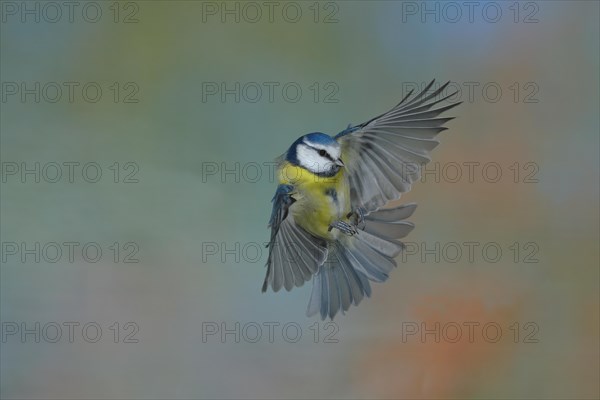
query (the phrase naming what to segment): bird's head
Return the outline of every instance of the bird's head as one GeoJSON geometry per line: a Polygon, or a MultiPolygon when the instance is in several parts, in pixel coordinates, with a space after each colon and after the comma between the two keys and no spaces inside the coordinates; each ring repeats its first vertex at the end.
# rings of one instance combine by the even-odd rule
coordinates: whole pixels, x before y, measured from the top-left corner
{"type": "Polygon", "coordinates": [[[306,169],[311,172],[320,176],[334,176],[344,165],[340,157],[341,153],[341,149],[339,144],[335,139],[328,135],[323,133],[316,132],[302,136],[291,145],[286,155],[286,160],[293,164],[306,169]]]}

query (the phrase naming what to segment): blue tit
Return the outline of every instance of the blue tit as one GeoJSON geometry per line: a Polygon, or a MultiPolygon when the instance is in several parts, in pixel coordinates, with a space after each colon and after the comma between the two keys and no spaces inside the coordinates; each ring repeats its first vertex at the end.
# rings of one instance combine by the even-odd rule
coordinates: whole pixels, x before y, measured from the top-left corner
{"type": "Polygon", "coordinates": [[[350,126],[333,137],[323,133],[311,133],[298,138],[278,160],[277,175],[279,184],[274,195],[272,212],[269,223],[271,230],[266,276],[262,288],[264,293],[270,285],[275,293],[283,287],[288,291],[312,279],[313,287],[307,310],[308,317],[319,313],[322,319],[347,311],[351,304],[358,305],[365,295],[371,297],[371,282],[385,282],[396,263],[394,259],[404,249],[401,240],[413,229],[414,225],[406,220],[415,210],[416,204],[406,204],[393,208],[381,208],[409,191],[413,182],[419,179],[422,166],[430,160],[429,152],[437,146],[436,136],[447,128],[442,125],[454,118],[437,118],[440,114],[461,103],[434,107],[456,94],[439,97],[448,83],[429,93],[434,80],[424,90],[414,96],[411,91],[391,110],[359,125],[350,126]]]}

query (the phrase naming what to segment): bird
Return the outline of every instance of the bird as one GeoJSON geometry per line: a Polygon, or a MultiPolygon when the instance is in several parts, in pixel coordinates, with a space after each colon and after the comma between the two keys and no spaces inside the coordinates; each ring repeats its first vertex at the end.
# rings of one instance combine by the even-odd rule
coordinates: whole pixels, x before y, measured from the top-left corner
{"type": "Polygon", "coordinates": [[[414,89],[407,93],[397,105],[388,111],[358,125],[351,125],[334,136],[319,132],[308,133],[295,140],[286,152],[276,159],[278,185],[272,200],[272,210],[268,225],[271,230],[268,245],[267,272],[261,289],[264,293],[270,286],[275,293],[284,288],[288,291],[312,280],[312,290],[306,313],[309,318],[320,313],[321,320],[334,318],[339,311],[343,314],[353,305],[357,306],[365,296],[371,298],[372,290],[370,282],[385,282],[396,265],[395,259],[405,247],[400,239],[406,237],[415,226],[407,220],[413,213],[417,204],[411,203],[393,207],[385,207],[411,189],[413,183],[419,179],[421,169],[430,159],[429,153],[438,145],[437,135],[448,128],[443,125],[455,117],[437,117],[462,103],[448,100],[457,93],[443,94],[450,81],[430,92],[436,80],[432,80],[425,88],[413,96],[414,89]]]}

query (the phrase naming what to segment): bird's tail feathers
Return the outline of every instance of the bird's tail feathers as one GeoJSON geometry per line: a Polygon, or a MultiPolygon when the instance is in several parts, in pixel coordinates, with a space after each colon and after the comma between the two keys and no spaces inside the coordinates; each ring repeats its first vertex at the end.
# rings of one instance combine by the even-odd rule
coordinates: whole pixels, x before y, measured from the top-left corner
{"type": "Polygon", "coordinates": [[[322,320],[329,316],[332,320],[339,310],[343,313],[348,310],[351,304],[358,305],[365,295],[370,298],[371,290],[369,281],[380,282],[387,280],[391,271],[397,265],[394,259],[403,250],[404,246],[398,239],[405,237],[415,226],[406,220],[415,210],[417,204],[407,204],[396,208],[376,211],[365,217],[365,227],[353,236],[343,236],[337,241],[329,244],[327,259],[313,278],[313,288],[306,315],[310,316],[320,313],[322,320]]]}

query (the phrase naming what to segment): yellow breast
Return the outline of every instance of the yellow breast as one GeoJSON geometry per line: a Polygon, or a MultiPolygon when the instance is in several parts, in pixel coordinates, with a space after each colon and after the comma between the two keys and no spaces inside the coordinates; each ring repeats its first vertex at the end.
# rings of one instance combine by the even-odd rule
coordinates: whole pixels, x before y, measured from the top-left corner
{"type": "Polygon", "coordinates": [[[351,211],[349,187],[343,168],[335,175],[331,177],[321,177],[303,168],[285,162],[278,171],[279,184],[292,184],[295,188],[293,196],[296,201],[290,210],[297,224],[315,236],[332,240],[338,234],[337,230],[328,231],[329,225],[336,220],[347,220],[346,215],[351,211]]]}

